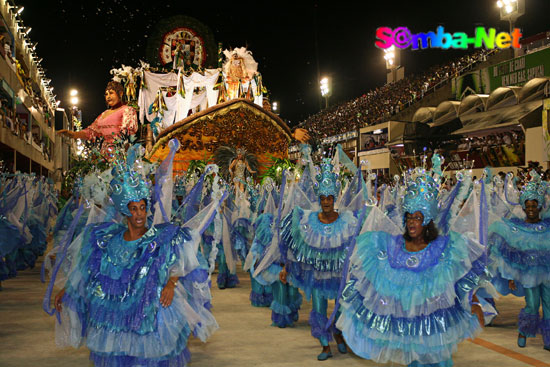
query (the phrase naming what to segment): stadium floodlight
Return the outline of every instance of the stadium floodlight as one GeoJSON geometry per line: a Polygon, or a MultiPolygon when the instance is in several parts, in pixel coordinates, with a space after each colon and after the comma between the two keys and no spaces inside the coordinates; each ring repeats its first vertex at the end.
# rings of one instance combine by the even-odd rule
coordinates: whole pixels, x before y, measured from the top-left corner
{"type": "Polygon", "coordinates": [[[390,83],[395,82],[399,79],[397,71],[400,67],[399,54],[397,49],[393,45],[388,48],[383,50],[384,54],[384,59],[386,63],[387,75],[387,82],[390,83]]]}
{"type": "Polygon", "coordinates": [[[500,19],[504,21],[508,21],[510,25],[510,33],[512,33],[514,29],[514,24],[517,19],[521,16],[525,14],[525,0],[497,0],[496,4],[500,11],[500,19]]]}
{"type": "Polygon", "coordinates": [[[72,96],[74,97],[71,97],[70,101],[73,106],[74,106],[78,105],[79,99],[77,96],[72,96]]]}
{"type": "Polygon", "coordinates": [[[321,96],[325,98],[325,106],[327,109],[328,105],[328,100],[330,96],[332,91],[331,88],[331,79],[328,77],[323,77],[320,81],[320,86],[321,96]]]}
{"type": "Polygon", "coordinates": [[[330,91],[328,83],[328,78],[325,77],[321,79],[320,84],[321,94],[323,97],[327,95],[329,92],[330,91]]]}
{"type": "Polygon", "coordinates": [[[279,114],[279,106],[277,101],[274,101],[272,104],[272,112],[276,114],[279,114]]]}
{"type": "Polygon", "coordinates": [[[72,89],[70,92],[70,96],[73,97],[78,95],[78,91],[76,89],[72,89]]]}
{"type": "Polygon", "coordinates": [[[396,62],[395,64],[396,55],[396,51],[395,46],[392,45],[392,46],[388,48],[383,50],[384,52],[384,58],[386,61],[386,65],[387,69],[392,69],[396,68],[396,62]]]}

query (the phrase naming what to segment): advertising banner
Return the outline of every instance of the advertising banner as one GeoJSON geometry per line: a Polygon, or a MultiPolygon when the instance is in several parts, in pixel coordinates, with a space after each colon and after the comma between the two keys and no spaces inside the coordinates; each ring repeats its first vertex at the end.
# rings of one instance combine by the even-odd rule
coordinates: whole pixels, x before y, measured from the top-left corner
{"type": "Polygon", "coordinates": [[[533,78],[550,76],[550,47],[549,48],[519,57],[503,62],[482,70],[482,83],[487,85],[491,88],[488,92],[493,92],[496,88],[504,86],[521,86],[533,78]]]}

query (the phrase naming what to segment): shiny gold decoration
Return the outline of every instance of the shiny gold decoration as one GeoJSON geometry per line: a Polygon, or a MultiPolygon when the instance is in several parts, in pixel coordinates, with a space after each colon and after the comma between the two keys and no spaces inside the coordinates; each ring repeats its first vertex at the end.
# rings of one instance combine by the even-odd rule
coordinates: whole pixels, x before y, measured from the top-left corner
{"type": "Polygon", "coordinates": [[[178,88],[178,95],[179,93],[182,98],[185,98],[185,94],[184,79],[183,73],[180,73],[179,75],[178,88]]]}
{"type": "Polygon", "coordinates": [[[153,105],[151,109],[153,113],[159,113],[164,116],[164,112],[168,109],[165,102],[162,89],[160,87],[157,93],[157,94],[157,95],[153,103],[153,105]]]}
{"type": "Polygon", "coordinates": [[[286,158],[289,144],[291,140],[291,131],[279,117],[244,99],[236,99],[225,103],[214,106],[185,119],[164,130],[159,136],[149,156],[153,160],[162,160],[168,153],[168,143],[171,138],[177,138],[181,145],[180,149],[176,154],[173,165],[174,174],[180,174],[184,172],[191,160],[202,160],[213,155],[216,149],[221,146],[241,147],[256,155],[261,166],[260,173],[266,169],[262,165],[271,163],[270,155],[279,158],[286,158]]]}

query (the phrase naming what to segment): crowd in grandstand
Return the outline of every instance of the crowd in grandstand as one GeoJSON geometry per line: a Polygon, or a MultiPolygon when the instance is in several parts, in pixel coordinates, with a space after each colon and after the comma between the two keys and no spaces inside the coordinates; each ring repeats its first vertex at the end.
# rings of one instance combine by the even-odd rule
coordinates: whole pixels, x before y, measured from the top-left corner
{"type": "Polygon", "coordinates": [[[299,126],[308,129],[313,138],[320,139],[339,134],[362,127],[383,122],[413,103],[421,99],[436,87],[465,71],[471,69],[476,63],[485,61],[489,51],[484,49],[480,49],[475,52],[443,65],[434,66],[421,75],[412,75],[393,83],[388,84],[370,91],[353,100],[338,104],[325,109],[301,122],[299,126]]]}
{"type": "Polygon", "coordinates": [[[387,142],[387,134],[382,134],[378,135],[374,135],[367,138],[365,143],[363,145],[363,150],[370,150],[379,149],[385,147],[385,146],[387,142]]]}
{"type": "MultiPolygon", "coordinates": [[[[545,169],[537,162],[529,161],[527,167],[519,167],[516,174],[514,171],[499,171],[498,174],[501,179],[504,180],[507,174],[511,173],[519,177],[518,182],[519,187],[521,187],[521,182],[525,180],[529,172],[534,169],[541,175],[541,179],[544,181],[550,182],[550,169],[545,169]]],[[[377,176],[377,182],[379,188],[383,185],[394,185],[393,177],[387,173],[379,173],[377,176]]],[[[444,186],[448,188],[453,187],[456,183],[456,177],[452,176],[444,180],[444,186]]],[[[474,176],[474,180],[478,178],[477,176],[474,176]]]]}
{"type": "Polygon", "coordinates": [[[508,132],[493,134],[485,136],[473,137],[463,140],[458,146],[458,150],[468,150],[476,148],[481,148],[485,150],[490,147],[500,145],[515,145],[520,144],[523,140],[523,138],[519,138],[517,133],[513,131],[508,132]]]}

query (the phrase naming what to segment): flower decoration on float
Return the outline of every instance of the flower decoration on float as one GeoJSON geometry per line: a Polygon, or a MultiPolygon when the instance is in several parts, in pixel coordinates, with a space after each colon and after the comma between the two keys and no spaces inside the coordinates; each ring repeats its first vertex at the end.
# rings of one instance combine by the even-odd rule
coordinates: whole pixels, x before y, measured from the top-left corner
{"type": "Polygon", "coordinates": [[[549,193],[550,187],[547,182],[541,180],[541,176],[534,170],[529,173],[530,177],[530,181],[526,182],[520,191],[520,196],[519,198],[521,206],[525,209],[525,202],[529,200],[536,200],[538,204],[538,209],[543,209],[546,204],[545,196],[549,193]]]}
{"type": "Polygon", "coordinates": [[[110,197],[114,205],[119,212],[126,216],[131,216],[127,205],[131,202],[138,202],[144,199],[147,201],[148,210],[150,206],[151,187],[151,183],[145,176],[143,166],[140,157],[144,154],[144,149],[141,145],[137,144],[130,148],[126,154],[120,154],[113,162],[114,166],[111,173],[113,177],[110,183],[110,197]]]}
{"type": "Polygon", "coordinates": [[[336,199],[340,190],[341,185],[338,179],[339,174],[335,172],[335,169],[329,158],[324,158],[321,163],[319,169],[320,169],[320,173],[316,175],[316,181],[314,185],[314,189],[318,197],[322,195],[326,197],[332,195],[334,199],[336,199]]]}
{"type": "Polygon", "coordinates": [[[420,211],[424,217],[422,225],[427,225],[436,218],[438,211],[438,198],[442,173],[441,166],[445,159],[438,154],[432,155],[432,170],[426,169],[426,156],[423,157],[423,165],[410,170],[405,178],[407,186],[405,195],[403,201],[403,213],[407,213],[411,214],[420,211]]]}

